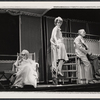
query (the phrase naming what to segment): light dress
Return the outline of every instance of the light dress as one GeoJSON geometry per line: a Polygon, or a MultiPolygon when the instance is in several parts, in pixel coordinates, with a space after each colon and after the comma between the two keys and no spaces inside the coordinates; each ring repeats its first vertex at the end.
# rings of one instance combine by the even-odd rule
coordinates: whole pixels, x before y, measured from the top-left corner
{"type": "Polygon", "coordinates": [[[37,65],[39,64],[34,61],[30,59],[26,59],[28,60],[24,60],[21,62],[16,61],[14,64],[16,66],[17,70],[15,82],[14,81],[13,86],[17,86],[21,88],[23,88],[24,85],[32,85],[36,88],[37,87],[37,83],[38,75],[36,69],[37,71],[37,65]]]}
{"type": "Polygon", "coordinates": [[[61,29],[58,26],[55,26],[52,31],[51,39],[50,40],[51,41],[51,61],[52,61],[52,67],[56,68],[56,63],[58,60],[64,60],[64,61],[67,61],[68,60],[68,56],[67,56],[66,49],[65,49],[65,46],[63,42],[62,32],[61,32],[61,29]],[[59,46],[59,48],[56,47],[54,44],[57,44],[59,46]],[[52,43],[52,42],[54,42],[52,43]],[[53,43],[55,43],[53,44],[53,43]],[[56,37],[56,38],[55,38],[56,37]]]}

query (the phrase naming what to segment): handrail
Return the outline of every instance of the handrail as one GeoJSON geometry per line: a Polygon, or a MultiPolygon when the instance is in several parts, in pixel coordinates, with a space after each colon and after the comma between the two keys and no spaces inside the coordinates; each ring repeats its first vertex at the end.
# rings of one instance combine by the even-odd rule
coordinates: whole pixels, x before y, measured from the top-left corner
{"type": "Polygon", "coordinates": [[[13,63],[17,60],[0,60],[0,63],[13,63]]]}
{"type": "MultiPolygon", "coordinates": [[[[61,32],[65,34],[66,33],[77,35],[78,35],[78,33],[72,32],[67,32],[63,31],[61,32]]],[[[99,37],[99,35],[87,34],[85,35],[90,36],[95,36],[99,37]]]]}
{"type": "Polygon", "coordinates": [[[67,53],[67,55],[77,55],[74,53],[67,53]]]}
{"type": "MultiPolygon", "coordinates": [[[[67,53],[67,55],[75,56],[77,54],[73,53],[67,53]]],[[[99,56],[100,56],[100,54],[94,54],[92,55],[99,56]]]]}
{"type": "Polygon", "coordinates": [[[12,57],[10,56],[15,57],[18,55],[8,55],[0,54],[0,56],[9,56],[12,57]]]}

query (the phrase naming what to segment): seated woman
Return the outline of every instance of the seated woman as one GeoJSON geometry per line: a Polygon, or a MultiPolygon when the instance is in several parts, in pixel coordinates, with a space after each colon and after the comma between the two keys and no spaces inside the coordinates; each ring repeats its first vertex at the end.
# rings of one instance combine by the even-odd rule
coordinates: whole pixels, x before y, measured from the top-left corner
{"type": "Polygon", "coordinates": [[[31,59],[29,59],[29,52],[27,50],[23,50],[21,53],[21,55],[17,57],[17,61],[14,63],[14,67],[18,70],[16,70],[17,72],[15,74],[15,79],[13,84],[12,87],[13,89],[13,87],[18,88],[23,88],[25,84],[26,85],[30,85],[34,86],[35,89],[37,86],[37,78],[38,80],[37,67],[38,63],[37,63],[31,59]]]}

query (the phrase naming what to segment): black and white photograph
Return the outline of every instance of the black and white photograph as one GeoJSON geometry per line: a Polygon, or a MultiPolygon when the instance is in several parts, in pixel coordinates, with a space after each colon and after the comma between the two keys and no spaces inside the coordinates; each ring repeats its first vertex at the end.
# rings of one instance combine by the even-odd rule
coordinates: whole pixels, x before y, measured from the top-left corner
{"type": "Polygon", "coordinates": [[[91,3],[83,2],[43,2],[14,2],[1,2],[0,5],[0,91],[1,97],[3,92],[7,92],[7,94],[12,93],[17,93],[21,92],[23,94],[29,92],[28,94],[37,93],[45,93],[53,95],[58,93],[58,95],[62,94],[67,96],[66,93],[76,93],[80,97],[78,93],[87,93],[88,96],[93,93],[97,95],[96,97],[99,97],[100,87],[100,2],[89,2],[91,3]]]}

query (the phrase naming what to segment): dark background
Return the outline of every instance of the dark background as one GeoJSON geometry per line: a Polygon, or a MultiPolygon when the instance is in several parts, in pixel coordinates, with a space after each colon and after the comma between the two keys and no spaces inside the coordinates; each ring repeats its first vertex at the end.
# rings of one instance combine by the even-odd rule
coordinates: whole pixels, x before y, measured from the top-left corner
{"type": "Polygon", "coordinates": [[[12,16],[9,14],[5,14],[7,13],[3,14],[0,14],[0,54],[3,54],[10,55],[8,54],[13,55],[17,53],[15,52],[19,52],[19,20],[18,22],[19,18],[18,16],[12,16]]]}

